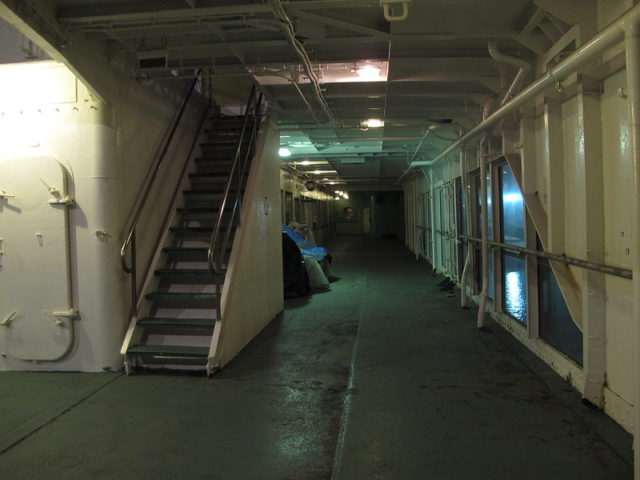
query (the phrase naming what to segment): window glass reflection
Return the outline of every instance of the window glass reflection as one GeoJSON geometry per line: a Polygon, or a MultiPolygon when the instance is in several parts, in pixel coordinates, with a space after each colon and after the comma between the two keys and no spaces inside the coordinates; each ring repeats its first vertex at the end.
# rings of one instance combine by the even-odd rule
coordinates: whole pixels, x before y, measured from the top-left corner
{"type": "Polygon", "coordinates": [[[503,267],[504,275],[503,279],[504,287],[504,310],[517,320],[525,324],[527,323],[527,303],[526,280],[526,268],[524,259],[507,254],[503,254],[503,267]]]}
{"type": "Polygon", "coordinates": [[[512,245],[525,247],[524,208],[524,202],[518,185],[508,165],[504,165],[500,170],[502,195],[503,242],[512,245]]]}
{"type": "MultiPolygon", "coordinates": [[[[502,224],[502,242],[508,244],[522,247],[526,247],[525,232],[525,217],[524,202],[518,185],[509,165],[503,165],[500,169],[500,176],[502,224]]],[[[526,268],[524,259],[504,251],[502,255],[504,296],[503,303],[504,311],[522,323],[527,324],[527,305],[526,268]]]]}

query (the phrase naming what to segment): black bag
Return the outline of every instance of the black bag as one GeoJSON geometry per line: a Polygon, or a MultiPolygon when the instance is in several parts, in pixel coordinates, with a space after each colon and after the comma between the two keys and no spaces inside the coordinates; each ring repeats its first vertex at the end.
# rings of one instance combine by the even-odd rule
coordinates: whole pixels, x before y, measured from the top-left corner
{"type": "Polygon", "coordinates": [[[287,234],[283,233],[282,237],[283,259],[283,271],[284,293],[284,298],[291,298],[308,296],[311,292],[310,284],[308,274],[304,264],[304,259],[297,245],[287,234]]]}

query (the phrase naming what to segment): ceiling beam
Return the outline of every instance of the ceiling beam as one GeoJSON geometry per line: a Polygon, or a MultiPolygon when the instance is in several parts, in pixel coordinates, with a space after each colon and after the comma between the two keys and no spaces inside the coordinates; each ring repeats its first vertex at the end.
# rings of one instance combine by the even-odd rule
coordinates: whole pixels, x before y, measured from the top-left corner
{"type": "Polygon", "coordinates": [[[272,13],[271,7],[264,4],[246,4],[212,7],[199,7],[171,9],[162,8],[161,4],[147,3],[128,4],[116,5],[108,8],[104,6],[92,7],[80,7],[64,8],[60,10],[58,18],[61,23],[68,25],[102,22],[120,22],[149,21],[162,19],[197,18],[221,16],[241,15],[251,13],[272,13]]]}
{"type": "Polygon", "coordinates": [[[390,33],[349,22],[325,16],[300,10],[295,13],[295,17],[311,20],[315,22],[331,26],[336,27],[370,36],[376,37],[384,40],[388,40],[392,37],[390,33]]]}

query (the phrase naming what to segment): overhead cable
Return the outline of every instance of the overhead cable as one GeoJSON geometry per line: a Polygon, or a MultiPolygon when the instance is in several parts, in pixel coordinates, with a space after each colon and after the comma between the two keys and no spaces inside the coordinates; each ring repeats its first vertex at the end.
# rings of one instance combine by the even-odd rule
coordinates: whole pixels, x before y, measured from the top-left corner
{"type": "Polygon", "coordinates": [[[316,98],[322,109],[329,119],[332,126],[337,129],[336,120],[327,102],[322,93],[320,83],[317,76],[313,71],[313,67],[310,59],[303,45],[295,36],[295,30],[293,24],[287,14],[279,0],[269,0],[269,4],[273,10],[275,15],[282,21],[281,26],[282,30],[286,35],[290,43],[300,58],[302,62],[305,72],[311,83],[316,98]]]}

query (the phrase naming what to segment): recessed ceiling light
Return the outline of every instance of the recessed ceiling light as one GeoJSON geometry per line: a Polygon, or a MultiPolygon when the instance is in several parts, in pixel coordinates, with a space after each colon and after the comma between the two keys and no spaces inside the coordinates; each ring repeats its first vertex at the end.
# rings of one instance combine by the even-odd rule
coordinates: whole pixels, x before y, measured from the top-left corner
{"type": "Polygon", "coordinates": [[[280,148],[278,153],[280,157],[288,157],[293,153],[287,148],[286,148],[282,147],[284,148],[280,148]]]}
{"type": "Polygon", "coordinates": [[[367,65],[357,68],[356,72],[361,79],[370,81],[379,77],[380,75],[381,69],[375,66],[371,65],[367,65]]]}

